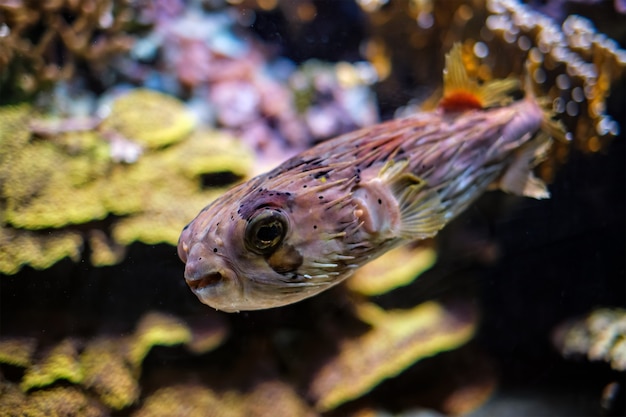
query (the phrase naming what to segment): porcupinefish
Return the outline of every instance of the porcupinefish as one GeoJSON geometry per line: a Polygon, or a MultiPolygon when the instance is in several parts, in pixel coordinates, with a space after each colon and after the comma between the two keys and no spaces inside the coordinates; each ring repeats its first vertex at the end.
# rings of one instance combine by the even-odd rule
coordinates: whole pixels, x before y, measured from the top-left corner
{"type": "Polygon", "coordinates": [[[463,63],[461,45],[455,45],[446,57],[443,96],[437,109],[382,123],[328,140],[286,161],[274,169],[235,187],[203,209],[183,230],[178,243],[178,254],[186,264],[184,276],[188,285],[202,303],[227,312],[272,308],[293,303],[312,296],[345,280],[361,266],[395,247],[408,242],[432,237],[488,189],[496,187],[511,193],[537,198],[547,198],[549,194],[544,183],[532,174],[532,169],[550,147],[551,116],[530,91],[519,101],[512,101],[508,95],[521,84],[515,79],[497,80],[480,84],[469,76],[463,63]]]}

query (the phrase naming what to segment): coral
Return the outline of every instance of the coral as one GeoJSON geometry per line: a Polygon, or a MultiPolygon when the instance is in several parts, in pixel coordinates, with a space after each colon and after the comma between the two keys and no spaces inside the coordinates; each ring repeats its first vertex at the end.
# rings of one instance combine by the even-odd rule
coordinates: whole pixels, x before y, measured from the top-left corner
{"type": "Polygon", "coordinates": [[[124,361],[119,340],[111,339],[97,339],[89,342],[79,358],[84,370],[84,379],[81,384],[96,393],[102,402],[113,409],[118,410],[133,404],[139,398],[140,388],[131,366],[124,361]]]}
{"type": "Polygon", "coordinates": [[[568,357],[579,355],[585,355],[590,361],[603,361],[609,363],[613,369],[621,371],[626,370],[626,310],[617,308],[599,308],[589,313],[585,318],[566,322],[557,328],[554,335],[555,343],[563,356],[568,357]]]}
{"type": "Polygon", "coordinates": [[[76,416],[93,417],[106,415],[105,410],[100,406],[94,403],[84,392],[72,387],[59,387],[35,392],[28,398],[28,408],[32,407],[41,411],[40,416],[53,417],[76,416]]]}
{"type": "MultiPolygon", "coordinates": [[[[147,398],[141,408],[133,414],[133,417],[165,417],[177,415],[177,416],[194,417],[214,416],[225,417],[237,417],[241,415],[238,410],[232,410],[233,405],[231,401],[230,407],[225,406],[228,398],[230,397],[222,396],[223,400],[220,401],[218,394],[209,388],[192,385],[175,385],[162,388],[147,398]]],[[[238,409],[241,404],[234,404],[238,409]]]]}
{"type": "Polygon", "coordinates": [[[41,387],[49,385],[58,380],[63,379],[73,383],[79,383],[83,378],[83,371],[78,358],[78,349],[74,340],[67,339],[51,349],[49,353],[45,355],[41,361],[32,366],[27,368],[22,381],[20,385],[23,390],[28,390],[34,388],[41,387]]]}
{"type": "MultiPolygon", "coordinates": [[[[588,19],[578,16],[570,16],[561,24],[534,10],[528,5],[516,0],[495,0],[477,1],[453,0],[442,2],[427,0],[406,2],[359,1],[372,25],[372,35],[364,49],[367,57],[377,70],[381,81],[377,87],[380,103],[391,103],[392,109],[402,104],[398,99],[405,96],[406,82],[423,86],[438,86],[443,62],[442,52],[449,50],[454,42],[462,42],[467,65],[471,73],[486,82],[516,75],[524,84],[526,89],[545,99],[545,108],[566,126],[567,135],[558,134],[557,129],[550,129],[563,139],[556,142],[547,160],[537,169],[542,178],[549,181],[554,177],[556,168],[566,160],[572,144],[583,151],[596,152],[604,148],[619,131],[619,126],[606,112],[605,104],[611,89],[624,74],[626,67],[626,51],[620,48],[616,42],[599,32],[588,19]],[[415,56],[442,57],[438,59],[416,60],[415,56]]],[[[433,87],[413,94],[413,100],[422,104],[398,110],[396,114],[410,114],[416,107],[427,108],[438,102],[441,93],[433,87]]]]}
{"type": "Polygon", "coordinates": [[[436,260],[436,253],[433,248],[422,245],[414,248],[407,246],[400,247],[388,252],[381,257],[367,264],[356,272],[355,275],[348,280],[346,285],[350,290],[370,297],[383,294],[399,287],[405,286],[409,284],[423,272],[433,266],[436,260]],[[389,265],[397,265],[393,268],[389,268],[389,265]]]}
{"type": "Polygon", "coordinates": [[[108,214],[106,209],[96,196],[100,193],[99,185],[95,180],[104,176],[110,162],[106,150],[106,143],[102,142],[104,148],[84,149],[81,156],[68,154],[63,149],[49,141],[33,141],[21,149],[12,162],[2,170],[3,194],[6,200],[4,220],[13,227],[30,229],[57,228],[72,224],[83,223],[104,218],[108,214]],[[32,166],[38,166],[35,171],[32,166]]]}
{"type": "Polygon", "coordinates": [[[117,336],[98,336],[85,341],[78,338],[66,338],[44,352],[36,352],[37,340],[33,338],[6,338],[0,340],[0,363],[26,368],[20,385],[0,382],[0,415],[101,415],[106,410],[122,410],[139,401],[141,391],[139,383],[142,362],[153,346],[188,345],[190,350],[197,353],[206,353],[221,344],[227,335],[225,324],[217,318],[211,319],[205,317],[203,323],[197,323],[191,328],[183,321],[171,315],[155,312],[149,312],[141,317],[133,334],[117,336]],[[60,380],[71,386],[54,388],[60,380]],[[1,412],[10,409],[14,414],[1,412]],[[33,361],[34,357],[40,356],[41,360],[33,361]]]}
{"type": "Polygon", "coordinates": [[[114,265],[122,261],[125,255],[125,247],[109,238],[103,230],[93,229],[88,234],[87,242],[91,250],[90,262],[95,266],[107,266],[114,265]]]}
{"type": "Polygon", "coordinates": [[[340,341],[338,354],[330,359],[317,371],[309,388],[309,393],[315,400],[317,408],[323,411],[332,409],[343,403],[362,396],[383,380],[395,376],[417,361],[440,352],[453,349],[465,343],[473,336],[475,325],[473,314],[461,309],[449,308],[435,302],[427,302],[408,310],[399,310],[385,311],[372,304],[362,304],[357,306],[358,315],[373,327],[361,336],[340,341]]]}
{"type": "Polygon", "coordinates": [[[532,81],[542,95],[547,95],[552,100],[555,113],[565,120],[579,146],[588,151],[598,151],[600,146],[598,137],[615,136],[619,128],[605,112],[604,104],[610,91],[611,84],[622,76],[626,69],[626,51],[619,48],[618,44],[597,31],[590,21],[579,16],[569,16],[560,27],[549,18],[516,1],[490,0],[487,7],[492,14],[486,21],[486,27],[503,39],[505,44],[513,45],[517,44],[517,48],[524,49],[531,64],[529,70],[532,81]],[[572,119],[584,119],[574,125],[572,119]]]}
{"type": "Polygon", "coordinates": [[[119,97],[112,104],[113,111],[100,123],[79,123],[71,119],[47,120],[35,116],[28,106],[0,108],[0,132],[4,132],[0,154],[0,188],[1,192],[0,215],[4,225],[0,230],[0,271],[9,274],[16,273],[24,265],[45,269],[63,257],[79,260],[84,241],[89,243],[92,264],[111,265],[123,259],[125,246],[135,241],[176,244],[179,232],[193,215],[218,195],[221,187],[248,175],[253,162],[252,154],[244,145],[223,134],[203,128],[194,129],[194,120],[180,102],[160,93],[138,90],[119,97]],[[146,148],[134,163],[116,162],[113,153],[114,143],[121,141],[146,148]],[[203,180],[216,180],[215,184],[204,184],[203,180]],[[185,204],[172,204],[173,201],[185,201],[185,204]]]}
{"type": "Polygon", "coordinates": [[[195,122],[193,118],[181,102],[169,96],[153,91],[145,89],[136,89],[120,97],[113,102],[110,113],[99,127],[101,131],[106,132],[111,130],[134,142],[149,148],[157,148],[181,141],[189,135],[193,129],[195,122]]]}
{"type": "Polygon", "coordinates": [[[194,354],[203,354],[212,351],[224,342],[229,337],[229,328],[226,323],[222,318],[223,316],[217,314],[208,318],[203,316],[194,319],[187,319],[186,321],[191,331],[192,340],[186,344],[187,349],[194,354]]]}
{"type": "Polygon", "coordinates": [[[290,417],[312,417],[316,415],[298,394],[290,384],[284,381],[268,379],[263,382],[255,385],[253,390],[242,398],[245,408],[244,416],[259,417],[270,415],[290,417]]]}
{"type": "Polygon", "coordinates": [[[0,146],[0,158],[1,166],[12,162],[13,153],[29,142],[30,134],[28,123],[31,118],[32,109],[29,105],[24,104],[13,106],[3,106],[0,115],[0,138],[2,146],[0,146]]]}
{"type": "Polygon", "coordinates": [[[70,416],[93,417],[103,417],[107,415],[106,411],[78,389],[73,387],[59,387],[45,390],[37,391],[27,397],[14,387],[10,385],[5,385],[0,388],[0,415],[8,417],[66,417],[70,416]]]}
{"type": "Polygon", "coordinates": [[[17,273],[24,264],[37,269],[46,269],[62,259],[68,257],[76,262],[80,259],[83,243],[83,239],[79,233],[71,231],[58,231],[52,234],[41,232],[26,231],[5,227],[0,227],[0,268],[0,273],[9,275],[17,273]]]}
{"type": "Polygon", "coordinates": [[[11,98],[29,96],[56,81],[72,77],[80,66],[86,64],[95,75],[102,74],[111,61],[111,58],[129,49],[132,44],[132,37],[124,30],[129,28],[133,15],[130,1],[124,0],[81,1],[65,0],[44,3],[29,0],[20,0],[0,3],[0,28],[2,32],[0,39],[0,95],[3,101],[11,98]]]}
{"type": "Polygon", "coordinates": [[[190,330],[185,323],[173,317],[160,313],[152,312],[145,315],[140,321],[129,345],[127,356],[130,364],[136,368],[138,368],[147,354],[154,345],[159,345],[166,346],[189,343],[192,339],[192,335],[190,330]]]}
{"type": "MultiPolygon", "coordinates": [[[[590,151],[602,149],[617,126],[605,117],[603,104],[623,70],[622,51],[578,17],[561,24],[541,19],[521,2],[469,0],[395,2],[358,0],[371,24],[370,37],[359,37],[367,63],[355,52],[347,55],[350,62],[303,61],[301,65],[275,58],[276,48],[253,39],[249,27],[259,32],[283,18],[294,34],[319,17],[326,1],[195,1],[57,0],[43,4],[20,0],[0,4],[0,102],[12,101],[56,83],[52,95],[38,95],[32,104],[0,107],[0,273],[15,274],[24,266],[43,269],[66,257],[78,262],[88,252],[92,265],[25,272],[1,282],[18,290],[10,307],[24,310],[24,316],[3,306],[2,316],[18,330],[0,339],[0,415],[266,416],[367,415],[408,414],[407,407],[428,407],[443,413],[465,413],[486,401],[496,386],[494,374],[477,365],[472,343],[456,350],[474,335],[477,313],[459,302],[428,302],[406,310],[392,309],[424,295],[416,278],[435,263],[435,246],[399,249],[358,271],[348,283],[321,297],[283,309],[226,316],[196,304],[179,277],[164,270],[156,287],[160,312],[142,311],[145,280],[114,284],[116,268],[91,269],[120,262],[133,242],[175,245],[182,227],[226,188],[327,137],[377,121],[374,87],[385,119],[412,97],[425,108],[437,101],[443,55],[454,42],[462,41],[464,60],[472,73],[485,82],[513,75],[523,81],[527,60],[532,88],[568,127],[577,146],[590,151]],[[37,292],[28,291],[33,275],[45,298],[60,286],[71,299],[61,312],[39,307],[37,292]],[[61,314],[63,323],[57,328],[48,314],[61,314]],[[122,30],[130,21],[143,35],[122,30]],[[40,319],[56,332],[42,333],[40,319]],[[130,33],[134,45],[129,55],[117,54],[130,46],[130,33]],[[558,57],[566,44],[568,63],[558,57]],[[209,12],[236,3],[237,9],[209,12]],[[87,38],[95,48],[79,48],[87,38]],[[105,301],[92,307],[92,296],[105,301]],[[73,73],[71,81],[56,84],[73,73]]],[[[585,336],[566,355],[579,353],[623,369],[625,340],[619,314],[612,310],[570,332],[585,336]]],[[[143,264],[136,256],[121,268],[147,276],[162,262],[143,264]]],[[[134,245],[153,260],[158,248],[134,245]]],[[[564,160],[569,144],[558,145],[555,158],[564,160]]],[[[50,297],[42,305],[59,305],[67,300],[50,297]]],[[[3,302],[14,294],[3,290],[3,302]]],[[[290,38],[280,42],[289,50],[290,38]]]]}
{"type": "Polygon", "coordinates": [[[138,163],[112,174],[113,181],[129,185],[121,187],[116,191],[129,196],[130,201],[136,201],[142,210],[134,216],[121,219],[112,227],[112,234],[116,242],[126,245],[138,240],[150,244],[163,242],[176,245],[181,228],[198,213],[193,210],[200,210],[223,192],[224,180],[220,180],[220,175],[226,174],[226,184],[231,183],[233,178],[245,177],[253,162],[252,155],[248,149],[229,136],[214,131],[198,130],[183,142],[174,147],[163,150],[157,155],[146,154],[138,163]],[[212,188],[201,189],[202,183],[210,181],[212,175],[217,181],[212,188]],[[135,184],[145,185],[143,193],[138,193],[135,184]],[[184,205],[172,204],[173,201],[185,201],[184,205]],[[164,171],[173,174],[163,178],[164,171]]]}
{"type": "Polygon", "coordinates": [[[32,363],[33,354],[37,346],[37,340],[33,338],[11,338],[7,339],[0,339],[0,363],[3,363],[21,367],[29,367],[32,363]]]}
{"type": "Polygon", "coordinates": [[[153,32],[140,40],[119,69],[120,73],[137,83],[145,85],[157,85],[159,89],[190,98],[190,103],[199,119],[215,125],[232,133],[250,146],[265,159],[269,158],[274,165],[297,150],[310,146],[316,141],[376,122],[378,118],[374,97],[369,88],[376,80],[375,73],[367,62],[332,64],[312,61],[298,68],[286,59],[276,59],[271,50],[250,35],[244,36],[240,33],[249,30],[240,23],[236,11],[208,12],[195,9],[169,14],[167,18],[158,20],[153,32]],[[145,58],[149,65],[131,58],[145,58]]]}
{"type": "Polygon", "coordinates": [[[160,389],[147,398],[141,409],[134,413],[133,417],[185,416],[190,417],[203,416],[236,417],[262,417],[271,415],[277,417],[312,417],[316,415],[287,383],[277,380],[268,380],[257,385],[249,392],[219,392],[207,387],[198,385],[173,385],[160,389]]]}

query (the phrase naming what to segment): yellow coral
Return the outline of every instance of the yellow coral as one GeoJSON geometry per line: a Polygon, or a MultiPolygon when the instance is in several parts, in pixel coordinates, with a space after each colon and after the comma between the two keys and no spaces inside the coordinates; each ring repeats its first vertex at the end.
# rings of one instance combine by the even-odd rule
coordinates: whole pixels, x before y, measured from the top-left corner
{"type": "Polygon", "coordinates": [[[368,392],[383,380],[396,375],[417,361],[440,352],[453,349],[467,342],[473,335],[475,328],[475,318],[473,312],[457,312],[435,302],[427,302],[408,310],[397,310],[387,312],[372,304],[362,304],[357,307],[360,318],[371,324],[373,328],[360,337],[345,340],[340,344],[338,354],[329,360],[317,371],[309,390],[320,411],[327,411],[368,392]]]}
{"type": "Polygon", "coordinates": [[[90,342],[80,356],[80,360],[84,370],[84,379],[81,384],[94,391],[103,403],[112,408],[118,410],[133,404],[139,397],[140,391],[138,383],[132,372],[120,352],[123,341],[112,339],[97,339],[90,342]]]}
{"type": "MultiPolygon", "coordinates": [[[[33,138],[28,124],[34,121],[29,106],[0,107],[0,193],[4,203],[0,208],[0,220],[6,225],[0,229],[0,273],[14,274],[24,265],[45,269],[65,256],[79,260],[84,238],[88,239],[92,250],[91,261],[96,265],[109,265],[120,261],[124,254],[124,246],[136,241],[152,244],[161,243],[176,244],[181,229],[198,211],[222,192],[219,188],[203,189],[202,175],[228,173],[227,180],[247,176],[253,163],[253,152],[235,139],[217,132],[203,129],[190,134],[193,124],[182,103],[173,98],[152,91],[138,90],[116,100],[112,114],[99,126],[100,132],[64,132],[60,127],[44,138],[33,138]],[[165,148],[148,149],[136,163],[125,165],[111,161],[109,145],[100,134],[110,129],[119,129],[122,134],[127,135],[149,147],[171,144],[165,148]],[[103,219],[112,214],[121,218],[109,218],[111,237],[92,221],[103,219]],[[68,228],[73,225],[91,223],[84,235],[68,228]],[[58,229],[53,232],[33,233],[38,229],[58,229]],[[171,119],[149,112],[164,111],[171,119]],[[134,115],[128,116],[123,113],[131,108],[134,115]],[[151,125],[147,127],[143,123],[152,119],[151,125]]],[[[220,186],[232,185],[227,181],[220,186]]]]}
{"type": "Polygon", "coordinates": [[[34,388],[47,386],[58,380],[63,379],[73,383],[77,383],[83,380],[83,372],[79,361],[76,343],[72,340],[66,339],[56,346],[44,357],[42,361],[28,368],[27,369],[20,385],[24,391],[34,388]]]}
{"type": "Polygon", "coordinates": [[[229,172],[241,177],[248,175],[255,161],[253,150],[243,144],[240,140],[214,130],[200,129],[179,145],[163,152],[163,160],[173,169],[179,170],[186,176],[191,179],[197,180],[202,174],[229,172]]]}
{"type": "Polygon", "coordinates": [[[236,176],[246,177],[253,163],[253,152],[231,137],[212,131],[201,130],[191,135],[187,140],[159,152],[146,154],[138,162],[124,171],[114,173],[111,182],[116,187],[112,187],[105,193],[111,211],[115,212],[114,205],[119,204],[119,199],[114,198],[120,193],[142,209],[141,213],[121,219],[113,225],[112,232],[113,237],[118,243],[127,245],[135,241],[141,241],[148,244],[167,243],[176,246],[181,228],[205,206],[224,192],[223,188],[202,190],[201,176],[206,174],[228,172],[236,176]],[[174,202],[185,202],[178,205],[174,202]]]}
{"type": "Polygon", "coordinates": [[[159,389],[147,399],[141,409],[134,413],[132,417],[164,417],[175,416],[198,417],[210,416],[223,417],[313,417],[317,415],[295,392],[291,385],[279,380],[266,380],[256,385],[250,392],[244,393],[232,391],[218,392],[205,386],[193,384],[176,385],[159,389]]]}
{"type": "Polygon", "coordinates": [[[13,163],[0,172],[0,180],[3,184],[3,194],[6,198],[5,221],[15,227],[33,229],[56,228],[71,224],[83,223],[96,219],[104,218],[108,214],[99,197],[99,186],[96,180],[105,174],[110,161],[103,159],[100,149],[91,149],[77,157],[68,154],[59,147],[48,141],[36,141],[24,147],[15,157],[13,163]]]}
{"type": "Polygon", "coordinates": [[[160,389],[146,399],[143,405],[138,411],[133,414],[133,417],[167,417],[174,416],[197,417],[213,416],[226,417],[238,417],[243,415],[240,413],[241,405],[237,405],[238,409],[234,410],[221,403],[216,392],[206,387],[189,384],[187,385],[176,385],[160,389]]]}
{"type": "Polygon", "coordinates": [[[95,266],[107,266],[119,263],[123,258],[126,252],[125,247],[116,243],[111,241],[102,230],[95,229],[90,231],[88,241],[91,250],[90,257],[91,264],[95,266]]]}
{"type": "Polygon", "coordinates": [[[23,394],[16,386],[9,383],[0,383],[0,415],[4,417],[67,417],[71,416],[92,417],[98,417],[107,415],[105,411],[91,399],[77,388],[73,387],[58,387],[50,389],[36,391],[28,395],[23,394]]]}
{"type": "Polygon", "coordinates": [[[27,264],[36,269],[46,269],[61,259],[68,257],[75,261],[80,259],[83,240],[79,233],[68,231],[58,231],[52,234],[48,233],[41,233],[0,227],[0,273],[11,274],[18,272],[23,265],[27,264]]]}
{"type": "Polygon", "coordinates": [[[4,168],[6,168],[6,164],[10,163],[16,151],[29,142],[30,134],[28,123],[31,117],[32,111],[31,107],[27,105],[20,105],[18,106],[6,106],[0,107],[0,171],[4,168]]]}
{"type": "Polygon", "coordinates": [[[140,321],[129,345],[128,356],[129,362],[138,370],[143,360],[152,347],[156,345],[167,346],[190,343],[192,339],[191,331],[185,323],[178,319],[172,316],[156,312],[150,312],[143,317],[140,321]]]}
{"type": "Polygon", "coordinates": [[[229,328],[223,318],[219,313],[207,314],[209,315],[197,316],[193,321],[187,323],[190,327],[192,335],[192,339],[187,345],[188,350],[195,354],[201,354],[206,353],[214,349],[224,342],[228,336],[229,332],[229,328]]]}
{"type": "Polygon", "coordinates": [[[350,290],[368,296],[374,296],[386,293],[396,288],[408,285],[422,273],[433,266],[436,260],[436,253],[434,249],[430,247],[422,246],[415,248],[411,248],[406,245],[388,252],[384,255],[359,269],[354,276],[347,281],[347,285],[350,290]],[[389,265],[395,265],[391,269],[389,265]]]}
{"type": "Polygon", "coordinates": [[[33,354],[37,345],[36,339],[32,338],[11,338],[0,340],[0,363],[4,363],[22,367],[27,367],[31,365],[33,354]]]}
{"type": "Polygon", "coordinates": [[[113,130],[121,134],[127,139],[150,148],[157,148],[180,141],[193,131],[195,120],[181,102],[174,98],[158,92],[145,89],[136,89],[115,100],[112,106],[111,112],[101,125],[102,131],[113,130]]]}
{"type": "Polygon", "coordinates": [[[18,414],[32,417],[59,417],[74,416],[89,417],[106,416],[105,410],[77,388],[73,387],[58,387],[47,390],[37,391],[28,396],[27,402],[24,409],[18,414]]]}

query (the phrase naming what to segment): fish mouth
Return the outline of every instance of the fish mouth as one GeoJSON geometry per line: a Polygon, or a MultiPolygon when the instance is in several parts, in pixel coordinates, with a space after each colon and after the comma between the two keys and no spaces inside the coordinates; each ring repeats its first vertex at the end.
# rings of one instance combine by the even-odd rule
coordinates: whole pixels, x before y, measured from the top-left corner
{"type": "Polygon", "coordinates": [[[212,287],[219,283],[223,280],[223,275],[219,272],[210,272],[212,273],[205,274],[197,278],[189,279],[188,277],[186,280],[189,287],[195,292],[200,291],[208,287],[212,287]]]}

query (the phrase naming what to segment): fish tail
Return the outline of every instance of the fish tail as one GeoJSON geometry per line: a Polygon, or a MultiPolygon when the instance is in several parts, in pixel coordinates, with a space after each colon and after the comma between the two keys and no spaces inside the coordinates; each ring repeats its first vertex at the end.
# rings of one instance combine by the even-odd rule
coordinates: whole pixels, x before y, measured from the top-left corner
{"type": "Polygon", "coordinates": [[[541,131],[562,143],[569,143],[571,140],[571,133],[568,133],[566,128],[562,121],[557,119],[557,115],[553,108],[552,100],[547,96],[537,94],[535,87],[536,85],[532,80],[531,75],[536,69],[537,64],[527,60],[525,64],[525,71],[523,85],[523,89],[525,94],[526,100],[534,101],[541,109],[543,116],[541,126],[541,131]]]}
{"type": "Polygon", "coordinates": [[[528,114],[528,120],[539,120],[538,129],[528,137],[526,141],[513,151],[512,161],[497,182],[497,186],[504,191],[515,194],[540,199],[549,198],[550,195],[543,178],[535,176],[535,168],[548,159],[556,141],[562,146],[568,147],[571,140],[571,133],[568,133],[562,121],[558,120],[550,98],[546,96],[539,95],[535,89],[536,84],[532,82],[531,75],[536,69],[531,61],[527,61],[524,78],[522,86],[525,96],[520,108],[521,112],[528,114]]]}

